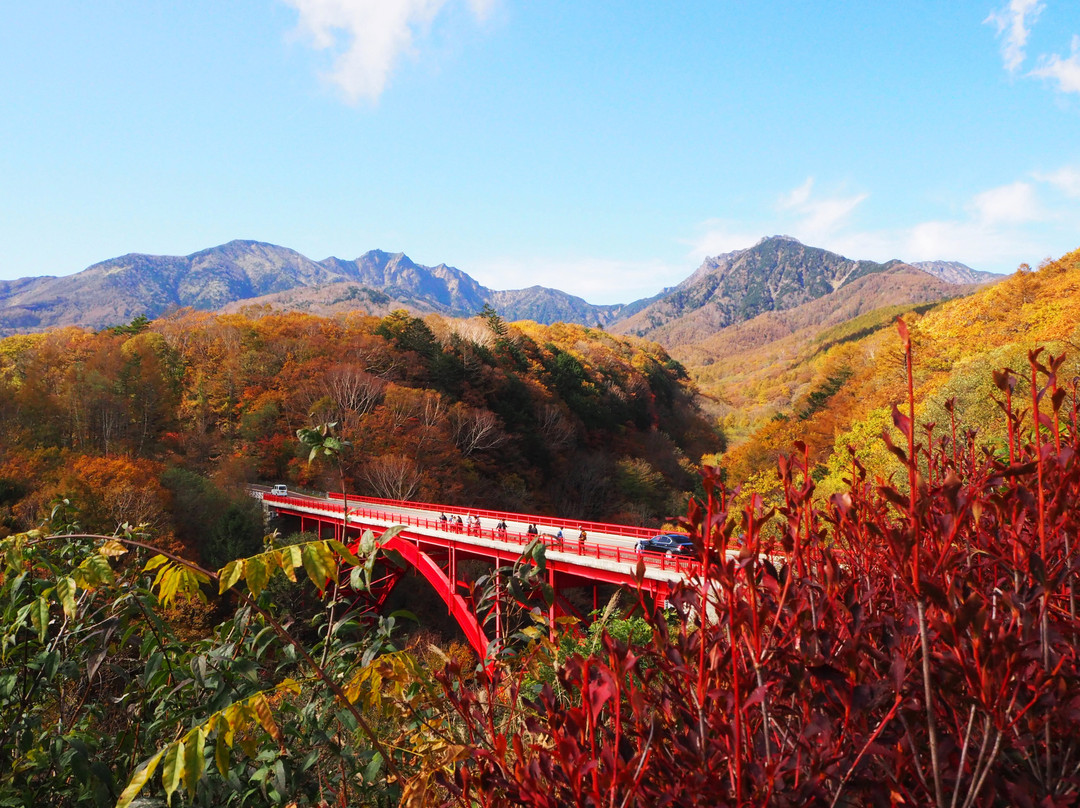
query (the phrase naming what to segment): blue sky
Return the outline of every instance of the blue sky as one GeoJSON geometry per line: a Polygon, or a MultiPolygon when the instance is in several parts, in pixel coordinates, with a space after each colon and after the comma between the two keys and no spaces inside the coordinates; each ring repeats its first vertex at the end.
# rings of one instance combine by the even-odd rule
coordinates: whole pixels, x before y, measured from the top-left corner
{"type": "Polygon", "coordinates": [[[45,0],[8,4],[0,14],[0,278],[69,273],[122,253],[186,254],[238,237],[290,246],[313,258],[353,258],[372,248],[405,252],[421,264],[451,263],[495,289],[548,284],[601,303],[630,301],[685,279],[705,256],[750,246],[764,235],[784,233],[855,258],[952,259],[999,273],[1080,247],[1080,4],[1072,0],[982,0],[879,2],[698,2],[467,0],[45,0]]]}

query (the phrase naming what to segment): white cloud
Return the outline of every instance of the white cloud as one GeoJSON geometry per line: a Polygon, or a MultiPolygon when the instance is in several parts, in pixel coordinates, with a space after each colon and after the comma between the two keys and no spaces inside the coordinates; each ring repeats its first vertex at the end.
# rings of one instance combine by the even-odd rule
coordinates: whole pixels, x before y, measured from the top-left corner
{"type": "MultiPolygon", "coordinates": [[[[363,98],[376,101],[384,90],[390,75],[402,55],[414,53],[414,39],[425,34],[446,4],[461,0],[285,0],[298,11],[298,31],[308,38],[313,48],[333,53],[333,65],[325,77],[339,88],[349,102],[354,103],[363,98]]],[[[468,0],[468,6],[479,19],[484,19],[497,0],[468,0]]]]}
{"type": "Polygon", "coordinates": [[[884,261],[898,258],[908,262],[931,260],[958,260],[975,268],[1006,272],[1023,261],[1029,261],[1047,247],[1026,229],[1013,226],[997,226],[972,218],[923,221],[906,228],[845,234],[821,246],[852,258],[884,261]]]}
{"type": "Polygon", "coordinates": [[[759,229],[751,229],[758,225],[721,219],[709,219],[699,225],[699,235],[685,243],[691,247],[687,257],[697,260],[751,247],[763,237],[780,234],[788,234],[812,246],[823,246],[835,240],[838,233],[843,230],[854,210],[868,198],[868,194],[816,198],[814,194],[814,178],[810,177],[798,187],[780,194],[776,203],[776,209],[781,215],[767,222],[761,222],[759,229]]]}
{"type": "Polygon", "coordinates": [[[803,184],[789,192],[781,195],[777,205],[779,210],[794,212],[800,218],[792,227],[791,231],[795,236],[808,243],[818,242],[829,237],[845,224],[851,213],[869,196],[864,193],[851,196],[839,196],[821,199],[813,198],[813,177],[809,177],[803,184]]]}
{"type": "Polygon", "coordinates": [[[990,14],[984,22],[996,25],[998,34],[1002,39],[1001,51],[1006,69],[1011,73],[1015,73],[1021,66],[1025,58],[1025,49],[1030,31],[1030,26],[1034,24],[1044,7],[1040,0],[1011,0],[1006,6],[990,14]]]}
{"type": "Polygon", "coordinates": [[[1026,222],[1040,220],[1043,216],[1032,184],[1022,181],[1018,181],[1011,184],[997,187],[977,194],[972,201],[976,220],[989,225],[1026,222]]]}
{"type": "Polygon", "coordinates": [[[1057,82],[1058,90],[1067,93],[1080,93],[1080,35],[1074,35],[1071,44],[1071,55],[1067,58],[1062,58],[1056,54],[1040,57],[1039,67],[1032,71],[1032,75],[1057,82]]]}
{"type": "MultiPolygon", "coordinates": [[[[885,260],[896,257],[908,261],[939,260],[959,260],[979,268],[1006,270],[1043,253],[1047,247],[1043,225],[1057,218],[1045,210],[1039,199],[1036,186],[1028,181],[1018,181],[985,190],[973,196],[964,207],[966,215],[955,218],[923,221],[906,228],[858,233],[848,233],[833,241],[831,248],[852,256],[885,260]]],[[[1037,181],[1080,185],[1080,175],[1071,169],[1063,169],[1045,177],[1032,175],[1037,181]]]]}
{"type": "Polygon", "coordinates": [[[497,0],[469,0],[469,5],[478,18],[482,20],[487,18],[496,4],[497,0]]]}
{"type": "Polygon", "coordinates": [[[731,223],[721,219],[709,219],[699,226],[699,235],[688,243],[691,248],[687,257],[699,262],[707,257],[713,257],[726,253],[751,247],[766,234],[762,232],[752,233],[747,231],[734,229],[731,223]]]}
{"type": "Polygon", "coordinates": [[[808,202],[813,189],[814,177],[808,177],[806,181],[800,186],[787,193],[781,195],[778,201],[778,207],[781,209],[798,209],[808,202]]]}
{"type": "Polygon", "coordinates": [[[812,179],[778,196],[777,215],[767,221],[743,222],[713,219],[702,224],[703,234],[692,243],[694,259],[749,247],[765,235],[788,232],[810,246],[819,247],[856,259],[921,261],[926,260],[958,260],[980,269],[1007,273],[1023,262],[1034,264],[1051,253],[1060,253],[1076,248],[1075,223],[1080,217],[1080,167],[1067,166],[1048,173],[1032,173],[1013,182],[982,190],[956,206],[957,213],[906,225],[861,231],[850,226],[849,215],[868,195],[814,199],[812,179]]]}
{"type": "Polygon", "coordinates": [[[1035,179],[1049,184],[1055,187],[1067,196],[1074,198],[1080,198],[1080,169],[1073,167],[1065,167],[1049,174],[1038,174],[1033,175],[1035,179]]]}
{"type": "Polygon", "coordinates": [[[941,260],[961,260],[978,268],[988,265],[998,265],[1003,261],[1018,264],[1024,257],[1036,254],[1041,247],[1028,233],[1021,229],[997,227],[985,221],[973,220],[945,220],[919,223],[903,234],[899,255],[908,261],[941,260]]]}
{"type": "Polygon", "coordinates": [[[850,197],[827,199],[817,201],[811,204],[803,221],[795,230],[796,235],[809,239],[828,236],[846,222],[850,215],[868,196],[865,193],[850,197]]]}

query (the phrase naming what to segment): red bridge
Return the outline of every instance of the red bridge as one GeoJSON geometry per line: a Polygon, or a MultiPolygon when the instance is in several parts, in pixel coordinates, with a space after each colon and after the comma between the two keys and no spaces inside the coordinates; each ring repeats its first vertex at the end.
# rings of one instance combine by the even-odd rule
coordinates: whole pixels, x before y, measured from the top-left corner
{"type": "MultiPolygon", "coordinates": [[[[590,592],[594,609],[598,607],[598,587],[611,585],[636,587],[638,559],[645,561],[641,590],[661,602],[670,592],[674,584],[699,568],[698,562],[690,558],[635,551],[637,541],[657,534],[653,529],[484,510],[449,507],[425,503],[349,497],[346,529],[342,496],[334,493],[325,498],[294,494],[274,495],[269,488],[254,486],[250,491],[278,515],[299,518],[300,529],[355,547],[364,530],[369,529],[378,537],[389,526],[402,525],[405,529],[381,545],[384,550],[395,551],[433,586],[482,660],[489,654],[489,640],[501,639],[504,626],[496,603],[494,618],[494,636],[489,638],[471,601],[471,582],[462,579],[458,566],[464,561],[483,561],[498,567],[517,562],[527,544],[536,537],[546,545],[546,578],[556,596],[550,611],[553,626],[556,617],[578,613],[566,597],[572,589],[590,592]],[[528,533],[530,524],[538,530],[538,537],[528,533]],[[469,527],[470,516],[477,521],[469,527]]],[[[372,588],[373,607],[382,606],[404,572],[388,564],[386,575],[372,588]]]]}

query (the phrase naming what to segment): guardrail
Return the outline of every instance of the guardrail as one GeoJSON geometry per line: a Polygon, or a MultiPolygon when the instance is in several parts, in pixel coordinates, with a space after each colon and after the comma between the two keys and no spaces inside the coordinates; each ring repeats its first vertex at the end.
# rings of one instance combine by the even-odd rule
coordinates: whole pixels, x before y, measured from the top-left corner
{"type": "MultiPolygon", "coordinates": [[[[354,500],[349,498],[349,519],[366,520],[426,529],[448,537],[461,536],[464,544],[471,537],[515,544],[523,548],[536,538],[550,550],[584,558],[636,564],[641,558],[649,568],[686,574],[699,570],[698,560],[682,556],[649,552],[639,553],[634,549],[591,539],[585,541],[543,533],[537,535],[488,527],[457,528],[456,524],[431,517],[352,505],[354,500]]],[[[436,505],[429,510],[464,515],[471,514],[480,518],[509,520],[554,527],[582,525],[588,530],[633,538],[644,538],[654,535],[657,531],[625,526],[586,523],[502,512],[461,509],[441,509],[436,505]]],[[[262,501],[322,512],[341,518],[343,508],[340,493],[330,501],[304,497],[278,496],[264,491],[262,501]]],[[[357,498],[356,503],[372,503],[409,510],[424,510],[425,503],[357,498]]]]}
{"type": "MultiPolygon", "coordinates": [[[[648,538],[662,531],[651,528],[570,519],[534,514],[524,514],[486,509],[444,505],[417,501],[409,501],[356,496],[349,496],[348,500],[351,508],[353,502],[374,504],[389,507],[440,512],[450,515],[466,517],[470,514],[481,519],[508,520],[524,522],[559,529],[576,531],[583,527],[587,533],[598,532],[630,538],[648,538]]],[[[342,501],[341,492],[328,492],[328,498],[335,501],[342,501]]]]}

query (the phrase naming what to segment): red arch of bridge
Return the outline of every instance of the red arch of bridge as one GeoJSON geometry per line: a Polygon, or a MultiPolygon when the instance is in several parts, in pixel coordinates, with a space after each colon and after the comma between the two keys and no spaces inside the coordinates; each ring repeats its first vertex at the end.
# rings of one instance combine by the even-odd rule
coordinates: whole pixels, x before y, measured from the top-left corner
{"type": "Polygon", "coordinates": [[[426,578],[446,604],[450,613],[457,621],[472,647],[482,659],[486,658],[489,643],[477,618],[464,598],[456,592],[454,584],[433,559],[412,542],[399,536],[395,536],[380,544],[382,549],[396,551],[422,575],[426,578]]]}

